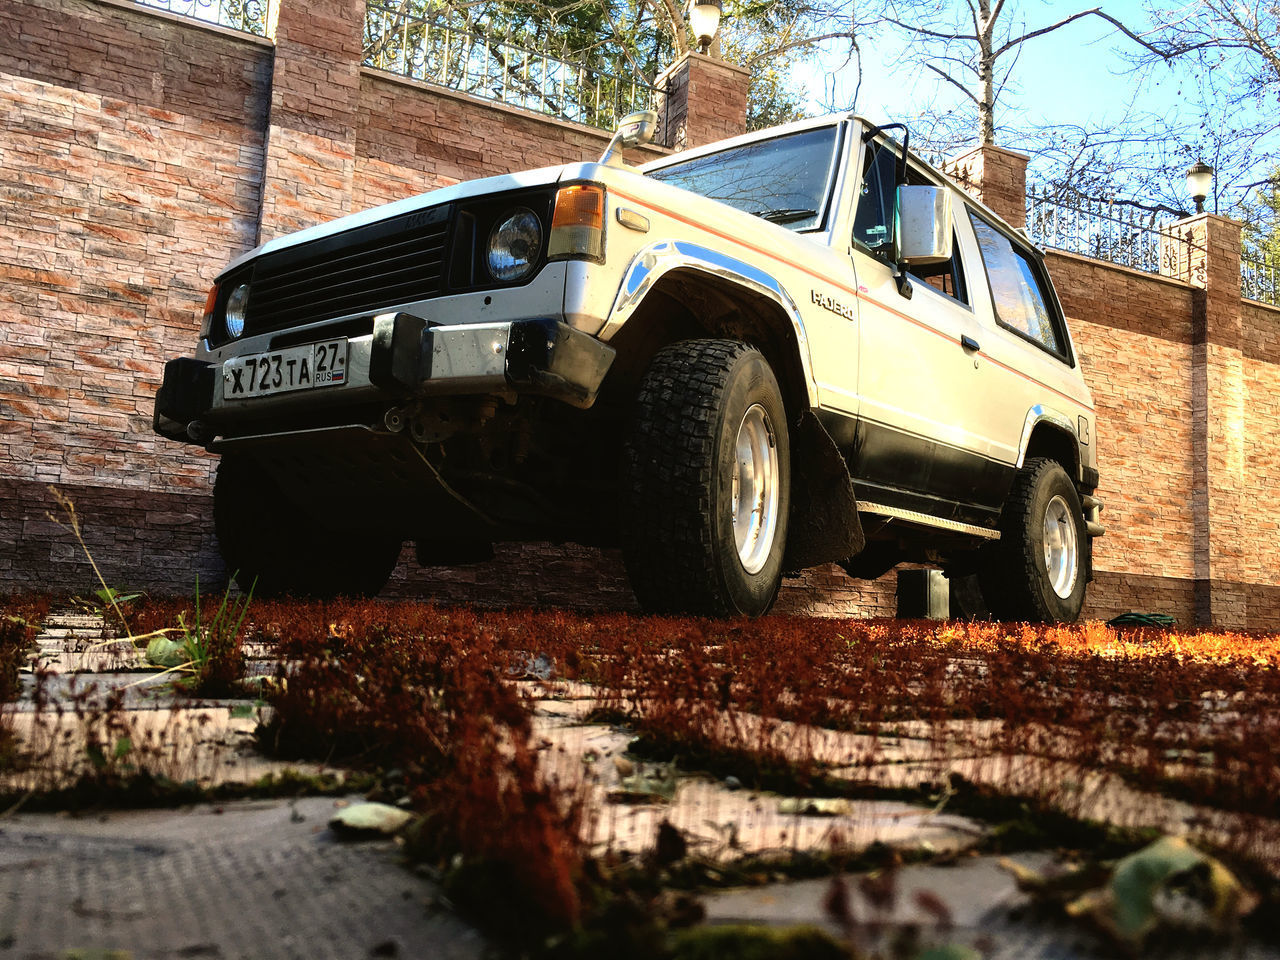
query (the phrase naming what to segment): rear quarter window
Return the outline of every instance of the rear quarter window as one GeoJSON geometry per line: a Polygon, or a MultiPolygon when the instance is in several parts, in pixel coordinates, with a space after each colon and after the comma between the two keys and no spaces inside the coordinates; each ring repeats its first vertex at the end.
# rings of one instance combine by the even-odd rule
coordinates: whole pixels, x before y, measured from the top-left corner
{"type": "Polygon", "coordinates": [[[970,209],[969,214],[981,252],[992,296],[996,318],[1002,325],[1064,360],[1069,358],[1065,330],[1050,306],[1052,302],[1041,273],[1029,255],[1015,247],[1007,237],[970,209]]]}

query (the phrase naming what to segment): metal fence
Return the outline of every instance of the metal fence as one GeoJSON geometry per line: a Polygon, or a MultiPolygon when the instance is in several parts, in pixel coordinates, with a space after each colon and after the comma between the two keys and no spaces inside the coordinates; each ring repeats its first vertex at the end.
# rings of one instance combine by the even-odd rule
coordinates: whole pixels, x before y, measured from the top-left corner
{"type": "Polygon", "coordinates": [[[1138,270],[1170,276],[1185,275],[1190,268],[1189,238],[1175,231],[1171,224],[1158,222],[1156,213],[1106,201],[1080,200],[1069,204],[1060,201],[1048,191],[1032,186],[1027,191],[1027,233],[1038,245],[1064,250],[1107,261],[1138,270]]]}
{"type": "Polygon", "coordinates": [[[1280,258],[1260,251],[1245,251],[1241,258],[1241,294],[1245,298],[1280,306],[1280,258]]]}
{"type": "Polygon", "coordinates": [[[267,0],[137,0],[140,5],[160,10],[256,35],[265,37],[267,32],[267,0]]]}
{"type": "Polygon", "coordinates": [[[630,74],[621,60],[616,68],[604,69],[571,62],[537,46],[536,39],[491,34],[482,23],[449,20],[439,16],[407,16],[403,11],[369,4],[365,32],[365,65],[493,101],[598,128],[613,129],[620,118],[636,110],[653,108],[658,102],[658,89],[630,74]]]}

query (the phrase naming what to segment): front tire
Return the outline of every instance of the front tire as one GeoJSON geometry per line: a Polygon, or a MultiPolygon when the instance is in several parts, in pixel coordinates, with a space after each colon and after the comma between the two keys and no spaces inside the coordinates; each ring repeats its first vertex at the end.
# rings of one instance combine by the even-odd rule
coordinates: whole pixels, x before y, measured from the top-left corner
{"type": "Polygon", "coordinates": [[[991,613],[999,619],[1039,622],[1071,622],[1077,620],[1082,610],[1088,577],[1088,546],[1085,524],[1078,494],[1062,466],[1049,458],[1029,458],[1014,480],[1001,521],[1001,540],[985,548],[979,571],[982,594],[991,613]]]}
{"type": "Polygon", "coordinates": [[[715,616],[762,616],[773,604],[780,585],[790,503],[790,456],[786,414],[776,379],[764,356],[745,344],[730,340],[694,340],[675,343],[657,353],[638,391],[624,450],[623,555],[636,597],[647,611],[715,616]]]}
{"type": "Polygon", "coordinates": [[[218,467],[214,490],[214,515],[215,531],[224,563],[241,589],[265,599],[291,596],[326,600],[337,596],[372,597],[387,583],[399,557],[402,542],[392,537],[345,530],[327,531],[314,517],[292,501],[263,468],[249,458],[224,455],[218,467]]]}

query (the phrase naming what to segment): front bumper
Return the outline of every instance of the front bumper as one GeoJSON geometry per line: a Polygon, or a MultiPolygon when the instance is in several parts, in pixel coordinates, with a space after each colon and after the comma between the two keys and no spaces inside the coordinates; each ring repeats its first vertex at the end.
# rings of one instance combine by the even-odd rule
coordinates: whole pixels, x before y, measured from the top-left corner
{"type": "Polygon", "coordinates": [[[541,318],[489,324],[430,325],[418,316],[390,312],[373,318],[372,334],[350,338],[345,383],[329,387],[249,398],[230,399],[224,392],[232,377],[223,364],[182,357],[168,362],[156,397],[153,425],[155,432],[170,439],[206,443],[230,426],[242,422],[309,414],[322,409],[437,396],[475,396],[517,394],[545,396],[585,410],[591,406],[616,354],[613,348],[557,320],[541,318]]]}

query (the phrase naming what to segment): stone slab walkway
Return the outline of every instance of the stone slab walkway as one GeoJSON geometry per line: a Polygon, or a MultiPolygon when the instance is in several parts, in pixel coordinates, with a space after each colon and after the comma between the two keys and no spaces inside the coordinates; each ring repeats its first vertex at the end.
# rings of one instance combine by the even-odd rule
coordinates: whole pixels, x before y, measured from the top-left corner
{"type": "MultiPolygon", "coordinates": [[[[1031,914],[1029,897],[1018,891],[1010,874],[1000,868],[995,856],[962,859],[950,866],[908,865],[897,872],[895,904],[884,910],[872,910],[857,891],[857,877],[847,877],[848,903],[858,925],[853,934],[855,942],[868,952],[913,929],[923,946],[957,945],[977,948],[985,960],[1083,960],[1118,955],[1115,947],[1106,943],[1085,925],[1067,924],[1031,914]],[[945,906],[949,915],[945,918],[922,906],[922,896],[945,906]],[[877,932],[868,928],[876,923],[882,926],[877,932]]],[[[704,899],[709,924],[758,923],[773,925],[804,924],[818,927],[837,937],[847,933],[822,907],[832,887],[830,878],[713,893],[704,899]]],[[[1191,940],[1184,947],[1162,944],[1158,956],[1166,960],[1280,960],[1280,949],[1243,940],[1214,946],[1191,940]]],[[[1010,858],[1039,872],[1053,866],[1051,854],[1031,853],[1010,858]]]]}
{"type": "Polygon", "coordinates": [[[84,818],[50,814],[21,814],[0,819],[0,958],[62,958],[71,950],[95,957],[116,949],[132,960],[207,958],[214,960],[356,960],[366,957],[439,958],[443,960],[470,960],[485,954],[482,937],[451,914],[428,908],[438,890],[405,867],[393,842],[340,842],[326,826],[336,807],[333,798],[302,798],[295,801],[252,801],[170,810],[117,812],[84,818]]]}

